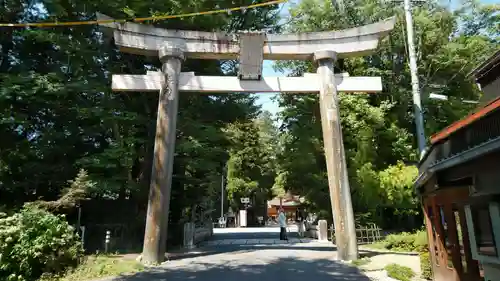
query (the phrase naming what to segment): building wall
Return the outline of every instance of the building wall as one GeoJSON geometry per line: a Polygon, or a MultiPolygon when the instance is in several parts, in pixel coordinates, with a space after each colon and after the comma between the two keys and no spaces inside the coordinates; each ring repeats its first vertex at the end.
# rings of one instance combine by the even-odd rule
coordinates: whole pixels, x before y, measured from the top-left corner
{"type": "Polygon", "coordinates": [[[487,104],[497,98],[500,97],[500,77],[499,77],[491,83],[487,85],[483,86],[482,87],[481,85],[483,94],[480,100],[480,106],[483,106],[487,104]]]}
{"type": "Polygon", "coordinates": [[[488,179],[478,179],[478,174],[482,177],[486,178],[490,175],[494,175],[498,173],[498,169],[500,169],[500,162],[497,160],[500,159],[500,151],[494,151],[470,161],[453,167],[445,170],[440,171],[437,173],[440,179],[448,181],[452,181],[467,177],[473,177],[475,181],[479,180],[483,182],[476,182],[477,188],[482,189],[485,184],[484,180],[488,179]]]}
{"type": "MultiPolygon", "coordinates": [[[[489,170],[484,170],[477,173],[475,180],[475,188],[477,193],[484,194],[496,194],[500,193],[500,174],[498,170],[492,169],[487,169],[489,170]]],[[[498,169],[499,165],[493,165],[498,169]]]]}
{"type": "Polygon", "coordinates": [[[268,217],[277,216],[278,214],[277,208],[274,206],[273,206],[267,209],[267,215],[268,217]]]}
{"type": "MultiPolygon", "coordinates": [[[[300,207],[296,206],[283,206],[284,211],[287,219],[295,220],[296,219],[296,215],[297,209],[300,207]]],[[[274,205],[267,209],[267,213],[268,217],[276,217],[278,216],[278,212],[279,206],[274,206],[274,205]]]]}

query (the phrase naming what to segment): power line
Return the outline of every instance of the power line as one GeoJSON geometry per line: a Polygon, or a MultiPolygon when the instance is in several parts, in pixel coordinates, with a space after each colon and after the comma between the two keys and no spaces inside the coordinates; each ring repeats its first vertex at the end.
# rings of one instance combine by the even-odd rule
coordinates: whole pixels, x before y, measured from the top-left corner
{"type": "Polygon", "coordinates": [[[98,20],[86,21],[56,22],[23,23],[0,23],[0,27],[49,27],[68,26],[89,25],[111,23],[140,22],[149,21],[156,21],[168,19],[180,18],[197,16],[202,15],[209,15],[213,14],[226,13],[234,11],[243,10],[267,6],[284,3],[289,0],[274,0],[267,2],[231,8],[189,13],[173,15],[155,16],[139,18],[119,19],[98,20]]]}

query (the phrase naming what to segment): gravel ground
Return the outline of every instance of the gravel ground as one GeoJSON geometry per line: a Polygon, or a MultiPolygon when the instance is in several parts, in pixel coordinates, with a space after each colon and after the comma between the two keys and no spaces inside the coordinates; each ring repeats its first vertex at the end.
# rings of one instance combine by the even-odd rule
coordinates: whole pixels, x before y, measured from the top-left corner
{"type": "Polygon", "coordinates": [[[361,267],[361,269],[368,271],[382,270],[387,265],[392,263],[396,263],[400,265],[409,267],[419,276],[421,272],[420,267],[420,261],[419,256],[412,255],[396,254],[381,254],[370,257],[370,263],[366,265],[361,267]]]}
{"type": "Polygon", "coordinates": [[[390,281],[397,280],[388,276],[384,269],[386,265],[394,263],[411,268],[415,272],[416,276],[413,280],[418,281],[422,280],[420,277],[421,272],[420,265],[420,259],[418,255],[411,254],[391,253],[382,253],[374,255],[373,251],[370,255],[370,263],[360,267],[360,268],[371,280],[378,281],[390,281]]]}

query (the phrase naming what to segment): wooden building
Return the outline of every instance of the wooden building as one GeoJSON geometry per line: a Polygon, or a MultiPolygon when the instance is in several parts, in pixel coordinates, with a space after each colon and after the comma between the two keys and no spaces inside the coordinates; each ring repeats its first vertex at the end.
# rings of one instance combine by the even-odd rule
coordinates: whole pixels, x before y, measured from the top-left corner
{"type": "Polygon", "coordinates": [[[440,132],[431,137],[431,144],[419,165],[419,176],[416,181],[417,193],[421,196],[429,240],[429,245],[435,281],[454,281],[475,280],[496,281],[500,280],[500,211],[500,50],[472,73],[483,93],[477,110],[465,118],[452,124],[440,132]]]}
{"type": "Polygon", "coordinates": [[[278,211],[281,205],[286,215],[287,219],[294,221],[298,218],[298,213],[300,210],[302,205],[303,199],[299,196],[287,194],[284,198],[279,198],[277,197],[272,199],[267,202],[267,217],[269,218],[276,219],[278,215],[278,211]]]}

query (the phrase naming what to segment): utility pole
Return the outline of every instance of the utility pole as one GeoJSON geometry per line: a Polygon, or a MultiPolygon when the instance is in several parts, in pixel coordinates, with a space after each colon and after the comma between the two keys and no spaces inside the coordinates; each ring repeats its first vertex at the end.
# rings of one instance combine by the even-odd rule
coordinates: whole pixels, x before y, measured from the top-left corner
{"type": "Polygon", "coordinates": [[[415,48],[414,44],[413,23],[411,11],[411,0],[404,0],[404,8],[407,32],[407,36],[411,77],[412,90],[413,94],[413,103],[417,136],[417,140],[419,152],[419,158],[423,157],[423,152],[426,146],[425,134],[420,92],[418,76],[418,69],[417,65],[415,48]]]}
{"type": "Polygon", "coordinates": [[[225,168],[223,168],[221,178],[221,216],[219,217],[223,218],[224,216],[224,174],[225,168]]]}

